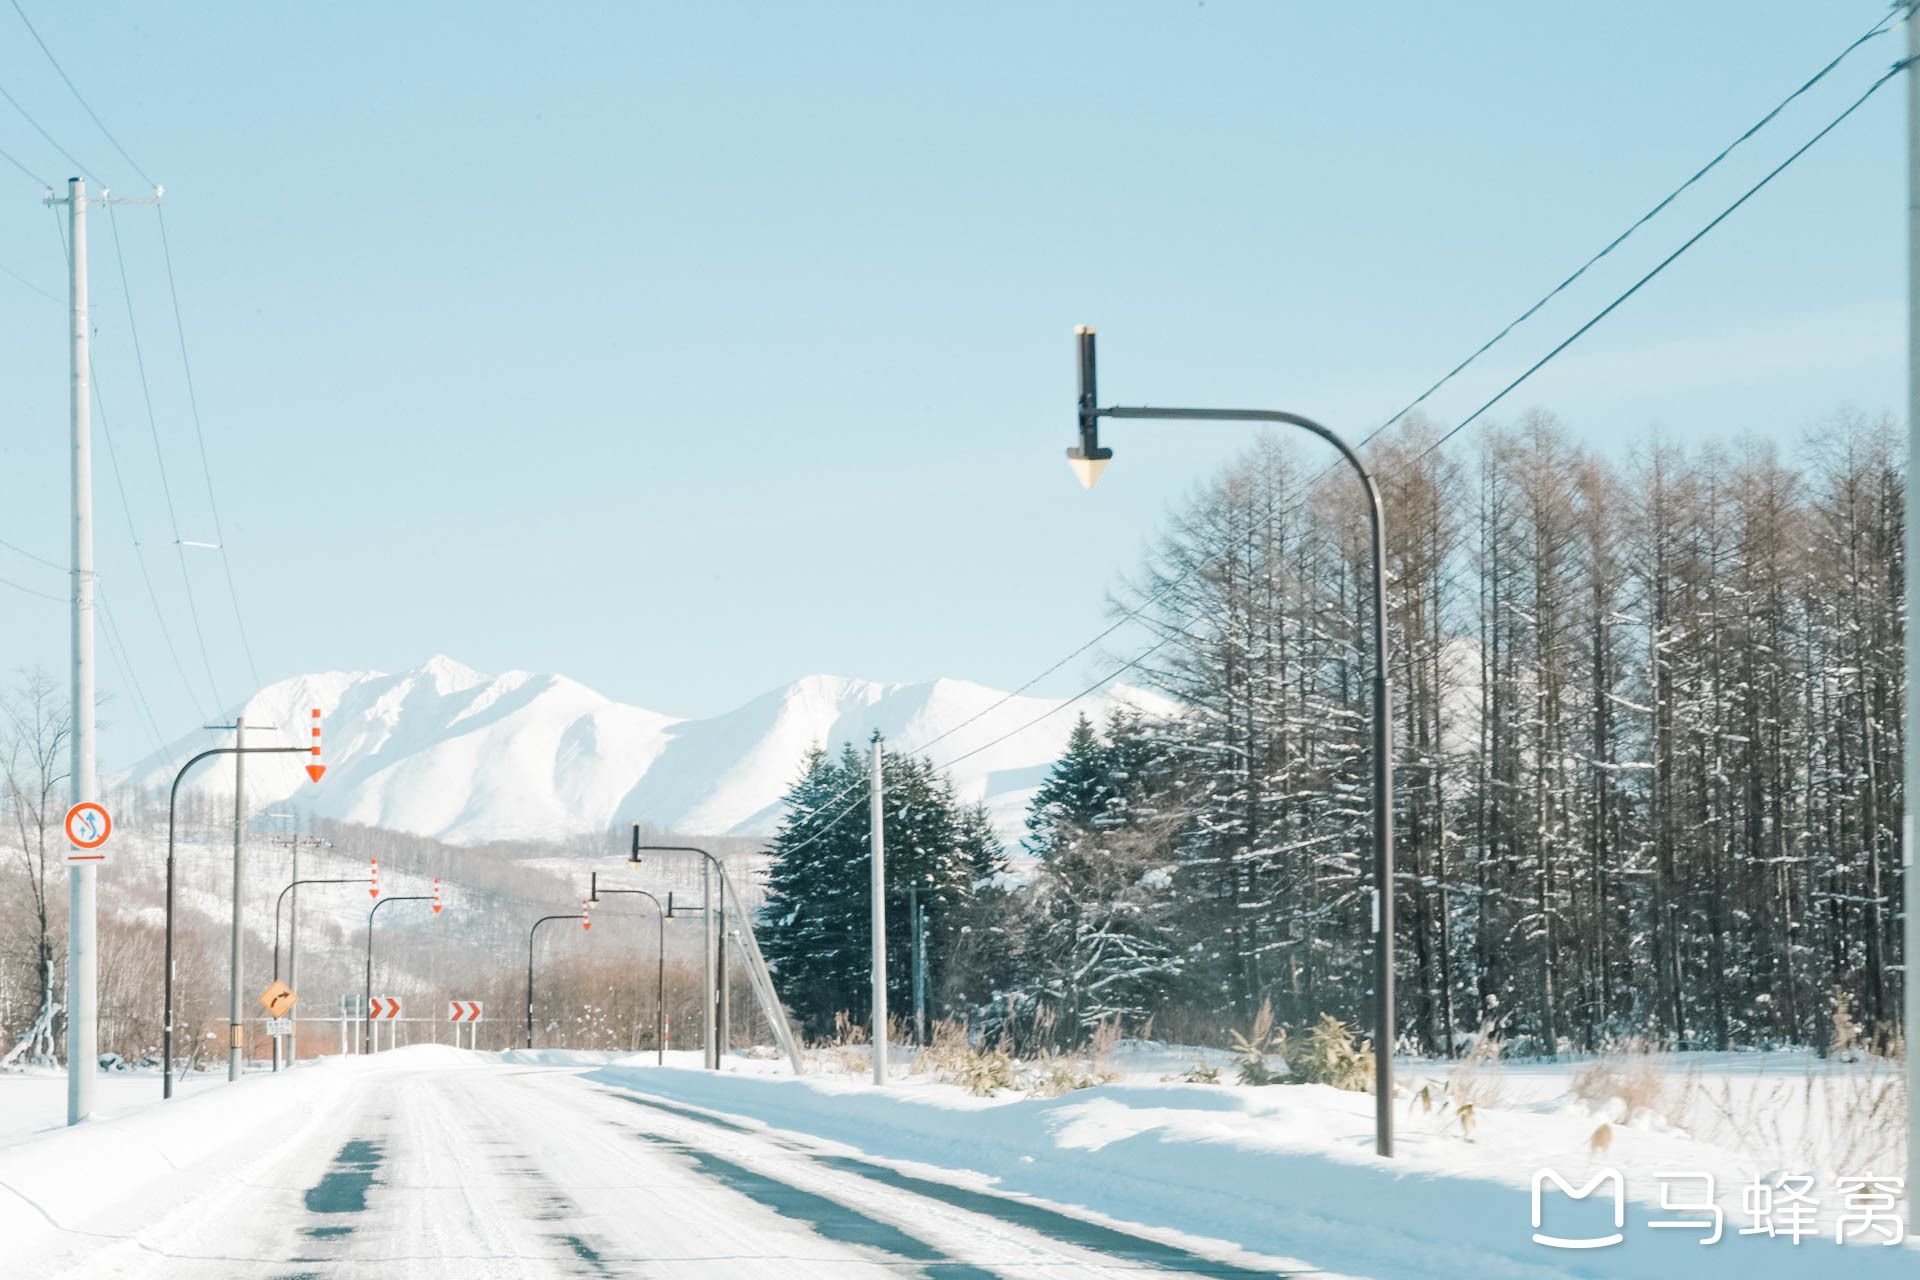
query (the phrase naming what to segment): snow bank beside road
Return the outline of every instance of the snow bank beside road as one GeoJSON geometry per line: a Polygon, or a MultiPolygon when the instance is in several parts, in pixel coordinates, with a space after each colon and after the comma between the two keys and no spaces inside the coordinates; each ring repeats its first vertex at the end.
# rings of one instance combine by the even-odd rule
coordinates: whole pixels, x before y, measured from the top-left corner
{"type": "MultiPolygon", "coordinates": [[[[1854,1244],[1838,1254],[1831,1235],[1801,1243],[1738,1232],[1741,1173],[1729,1167],[1727,1153],[1677,1134],[1620,1130],[1611,1154],[1598,1160],[1584,1149],[1595,1120],[1577,1109],[1486,1113],[1472,1143],[1425,1116],[1403,1118],[1399,1160],[1383,1161],[1371,1154],[1371,1097],[1307,1085],[1255,1090],[1199,1085],[1123,1085],[1084,1090],[1053,1099],[988,1100],[921,1084],[881,1091],[843,1077],[788,1078],[612,1065],[588,1072],[587,1079],[638,1093],[825,1139],[883,1159],[974,1172],[1002,1190],[1087,1209],[1110,1218],[1226,1241],[1256,1253],[1302,1259],[1316,1268],[1354,1276],[1461,1278],[1593,1276],[1749,1280],[1841,1264],[1857,1280],[1915,1274],[1912,1248],[1854,1244]],[[1594,1251],[1562,1251],[1532,1241],[1531,1176],[1542,1166],[1553,1167],[1577,1187],[1608,1166],[1623,1171],[1629,1195],[1623,1244],[1594,1251]],[[1649,1220],[1699,1216],[1659,1211],[1654,1171],[1714,1172],[1726,1221],[1719,1243],[1701,1246],[1699,1231],[1650,1229],[1649,1220]]],[[[1574,1203],[1551,1191],[1543,1231],[1570,1237],[1605,1233],[1613,1216],[1594,1200],[1574,1203]]]]}
{"type": "MultiPolygon", "coordinates": [[[[67,1077],[63,1068],[32,1067],[23,1070],[0,1072],[0,1148],[66,1130],[67,1077]]],[[[97,1076],[94,1119],[103,1121],[139,1111],[160,1101],[162,1085],[158,1070],[142,1068],[119,1071],[103,1071],[97,1076]]],[[[224,1070],[219,1074],[197,1071],[176,1078],[176,1098],[226,1084],[224,1070]]]]}

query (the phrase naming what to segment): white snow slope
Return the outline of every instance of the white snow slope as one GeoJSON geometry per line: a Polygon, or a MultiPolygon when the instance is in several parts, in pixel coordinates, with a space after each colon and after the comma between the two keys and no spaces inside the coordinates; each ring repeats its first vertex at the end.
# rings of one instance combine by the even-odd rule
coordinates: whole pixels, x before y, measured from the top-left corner
{"type": "MultiPolygon", "coordinates": [[[[1117,702],[1163,713],[1169,704],[1144,690],[1115,685],[1054,716],[1061,700],[1014,696],[958,679],[896,685],[825,675],[807,676],[715,718],[681,720],[612,700],[566,677],[515,671],[491,678],[439,655],[417,669],[399,674],[332,672],[290,678],[262,689],[233,712],[247,717],[250,745],[305,745],[311,708],[322,710],[324,781],[309,785],[302,755],[249,757],[246,776],[250,808],[295,810],[467,844],[506,839],[546,839],[599,832],[634,820],[688,835],[762,835],[777,828],[783,796],[811,747],[863,742],[877,728],[898,748],[929,751],[938,764],[966,755],[951,771],[964,800],[987,800],[1003,833],[1016,833],[1024,804],[1064,745],[1078,710],[1100,720],[1117,702]]],[[[135,765],[122,779],[164,794],[179,763],[198,751],[232,742],[229,733],[199,730],[135,765]]],[[[231,773],[209,767],[190,776],[182,791],[230,795],[231,773]]]]}

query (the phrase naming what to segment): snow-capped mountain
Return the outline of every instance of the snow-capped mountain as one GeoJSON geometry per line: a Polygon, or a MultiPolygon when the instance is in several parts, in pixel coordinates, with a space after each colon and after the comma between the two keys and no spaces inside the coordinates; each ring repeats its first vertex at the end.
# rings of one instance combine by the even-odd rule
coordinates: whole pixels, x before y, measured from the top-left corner
{"type": "MultiPolygon", "coordinates": [[[[492,678],[439,655],[415,670],[398,674],[333,672],[296,677],[263,688],[238,709],[248,724],[248,745],[305,746],[312,707],[322,711],[324,781],[311,786],[302,754],[247,756],[248,807],[290,809],[462,843],[564,837],[638,820],[684,834],[760,835],[776,829],[783,797],[810,747],[865,742],[876,728],[896,747],[923,752],[950,769],[964,800],[986,799],[1004,833],[1016,833],[1026,801],[1060,752],[1079,710],[1100,719],[1118,702],[1162,713],[1166,701],[1144,690],[1115,685],[1056,715],[1060,700],[1014,696],[958,679],[893,685],[834,676],[810,675],[714,718],[682,720],[612,700],[564,676],[513,672],[492,678]]],[[[124,779],[164,793],[181,761],[211,746],[231,744],[230,732],[197,730],[133,767],[124,779]]],[[[191,775],[182,790],[231,795],[231,769],[209,763],[191,775]]]]}

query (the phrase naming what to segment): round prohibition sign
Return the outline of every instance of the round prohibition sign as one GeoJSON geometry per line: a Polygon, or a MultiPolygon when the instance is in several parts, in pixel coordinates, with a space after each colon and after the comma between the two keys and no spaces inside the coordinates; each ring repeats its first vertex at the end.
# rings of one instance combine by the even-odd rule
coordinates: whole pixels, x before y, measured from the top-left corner
{"type": "Polygon", "coordinates": [[[105,843],[111,833],[112,823],[107,811],[99,804],[92,802],[83,802],[73,806],[67,811],[64,823],[65,833],[70,843],[79,848],[89,850],[97,849],[105,843]]]}

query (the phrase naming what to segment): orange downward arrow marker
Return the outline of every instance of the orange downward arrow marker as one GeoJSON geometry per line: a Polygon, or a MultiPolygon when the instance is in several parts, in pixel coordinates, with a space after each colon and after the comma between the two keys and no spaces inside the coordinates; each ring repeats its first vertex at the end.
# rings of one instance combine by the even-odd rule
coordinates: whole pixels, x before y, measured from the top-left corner
{"type": "Polygon", "coordinates": [[[327,766],[323,765],[315,765],[309,764],[306,769],[312,781],[316,783],[319,782],[326,771],[327,766]]]}

